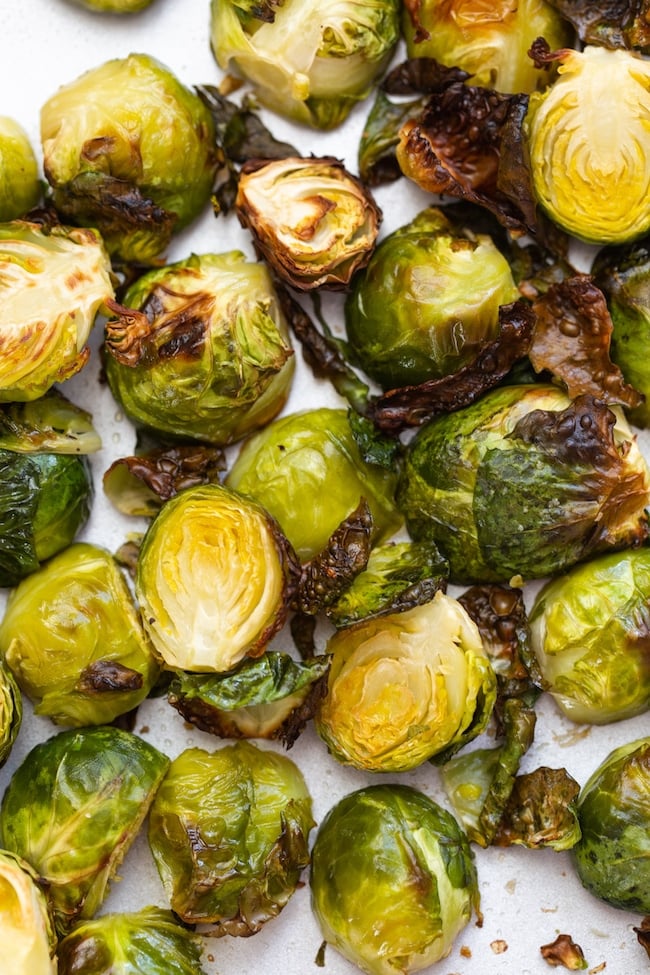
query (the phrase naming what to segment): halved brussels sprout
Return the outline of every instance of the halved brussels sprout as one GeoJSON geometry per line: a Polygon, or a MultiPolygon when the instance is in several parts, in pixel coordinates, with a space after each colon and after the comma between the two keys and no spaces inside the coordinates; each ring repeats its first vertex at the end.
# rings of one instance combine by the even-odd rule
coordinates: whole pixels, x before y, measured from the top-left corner
{"type": "Polygon", "coordinates": [[[285,621],[298,567],[291,549],[271,515],[250,498],[214,483],[186,489],[165,503],[149,527],[139,553],[136,576],[136,590],[145,628],[155,648],[169,668],[192,671],[221,672],[230,670],[246,656],[258,657],[285,621]]]}
{"type": "Polygon", "coordinates": [[[111,913],[77,924],[72,932],[60,941],[57,952],[59,968],[58,975],[148,975],[202,975],[200,938],[178,923],[172,912],[151,905],[136,912],[122,913],[111,913]]]}
{"type": "Polygon", "coordinates": [[[472,76],[471,83],[506,93],[528,92],[545,88],[549,81],[549,71],[535,64],[528,52],[535,38],[543,36],[552,49],[564,47],[572,42],[572,29],[552,5],[542,0],[493,0],[488,5],[482,0],[404,0],[403,28],[409,58],[430,57],[448,66],[462,68],[472,76]]]}
{"type": "Polygon", "coordinates": [[[538,661],[545,685],[562,711],[576,723],[605,724],[646,712],[650,706],[650,661],[647,650],[650,628],[650,549],[642,547],[597,557],[548,582],[537,595],[530,615],[531,645],[538,661]]]}
{"type": "Polygon", "coordinates": [[[113,258],[148,264],[167,248],[172,235],[193,221],[209,201],[216,162],[213,118],[196,93],[182,84],[168,68],[147,54],[133,53],[124,58],[115,58],[85,72],[52,95],[41,108],[41,134],[45,175],[52,188],[55,207],[71,223],[98,228],[113,258]]]}
{"type": "Polygon", "coordinates": [[[102,241],[94,230],[55,226],[46,230],[37,224],[21,220],[0,224],[0,402],[24,401],[39,398],[56,383],[66,380],[84,366],[90,353],[86,344],[97,315],[113,295],[110,262],[102,241]]]}
{"type": "Polygon", "coordinates": [[[647,509],[650,496],[650,472],[622,412],[586,394],[572,401],[556,386],[545,384],[503,386],[486,393],[471,406],[430,420],[409,444],[397,496],[412,538],[433,540],[450,562],[450,581],[458,583],[507,582],[513,577],[540,578],[565,569],[588,556],[641,543],[648,535],[647,509]]]}
{"type": "Polygon", "coordinates": [[[0,767],[5,764],[10,754],[22,723],[23,711],[21,691],[11,671],[0,657],[0,767]]]}
{"type": "Polygon", "coordinates": [[[327,693],[316,716],[316,729],[337,761],[370,771],[395,772],[414,768],[433,757],[452,753],[481,733],[488,723],[496,697],[496,678],[483,647],[478,628],[456,600],[438,591],[431,601],[413,609],[360,622],[337,632],[326,644],[331,663],[327,693]]]}
{"type": "Polygon", "coordinates": [[[5,946],[2,968],[6,975],[57,975],[57,960],[55,954],[57,942],[53,921],[50,911],[45,886],[41,884],[35,872],[25,860],[8,851],[0,850],[0,935],[5,946]]]}
{"type": "Polygon", "coordinates": [[[428,967],[450,954],[454,941],[470,920],[474,910],[479,915],[479,893],[476,871],[469,843],[453,816],[417,789],[401,784],[368,786],[344,797],[330,810],[319,827],[313,847],[310,882],[313,911],[327,942],[353,963],[372,975],[407,975],[428,967]]]}
{"type": "Polygon", "coordinates": [[[50,453],[25,453],[0,449],[0,586],[14,586],[22,579],[38,569],[40,564],[68,546],[85,524],[89,515],[94,493],[90,466],[85,456],[50,453]]]}
{"type": "Polygon", "coordinates": [[[41,197],[41,185],[38,173],[38,166],[35,155],[27,134],[19,123],[9,116],[0,116],[0,221],[9,221],[22,217],[33,207],[37,205],[41,197]]]}
{"type": "Polygon", "coordinates": [[[346,287],[355,272],[366,264],[373,250],[381,221],[381,213],[369,190],[334,157],[308,158],[291,157],[275,161],[255,160],[241,168],[235,204],[240,222],[251,231],[256,249],[281,279],[300,291],[308,291],[317,288],[334,290],[346,287]]]}
{"type": "Polygon", "coordinates": [[[294,373],[294,358],[288,328],[269,272],[263,264],[247,261],[243,252],[233,251],[223,254],[192,255],[189,259],[145,273],[125,293],[123,306],[111,305],[118,318],[106,322],[106,373],[113,394],[134,423],[161,434],[224,445],[240,439],[270,421],[285,405],[294,373]]]}
{"type": "Polygon", "coordinates": [[[311,718],[324,691],[330,658],[323,654],[303,661],[294,660],[289,654],[268,649],[259,659],[243,661],[235,670],[221,674],[197,674],[178,672],[171,680],[168,691],[168,700],[184,718],[204,731],[226,738],[279,738],[288,748],[292,745],[307,721],[311,718]]]}
{"type": "Polygon", "coordinates": [[[513,302],[519,295],[508,262],[488,235],[455,228],[440,208],[430,207],[380,242],[365,269],[356,276],[345,304],[345,322],[351,352],[358,365],[385,389],[416,384],[453,373],[474,358],[483,345],[496,337],[499,326],[499,306],[513,302]]]}
{"type": "Polygon", "coordinates": [[[589,46],[581,51],[565,49],[554,54],[560,62],[557,80],[544,93],[531,96],[526,122],[534,191],[538,201],[553,221],[569,233],[584,241],[599,244],[629,242],[650,229],[650,135],[646,120],[650,107],[650,63],[628,51],[589,46]]]}
{"type": "Polygon", "coordinates": [[[396,471],[365,461],[355,439],[345,410],[321,407],[281,417],[248,439],[242,446],[225,482],[230,488],[241,491],[257,500],[276,518],[300,558],[306,560],[320,553],[326,546],[332,534],[350,513],[356,510],[361,498],[366,498],[374,521],[377,541],[385,540],[399,528],[402,520],[396,508],[393,496],[397,480],[396,471]]]}
{"type": "Polygon", "coordinates": [[[106,724],[136,707],[147,697],[159,675],[159,664],[145,638],[129,588],[116,561],[108,551],[87,543],[77,543],[70,546],[25,580],[10,594],[0,628],[0,651],[22,690],[35,705],[35,713],[49,716],[55,723],[76,726],[106,724]]]}
{"type": "Polygon", "coordinates": [[[141,826],[157,789],[169,765],[169,759],[155,748],[136,735],[111,726],[63,731],[33,747],[13,774],[4,794],[0,811],[0,841],[5,848],[24,858],[37,872],[46,885],[58,934],[65,935],[76,921],[93,917],[106,897],[109,885],[141,826]]]}
{"type": "Polygon", "coordinates": [[[644,914],[650,914],[650,783],[650,739],[643,738],[615,748],[594,771],[580,791],[577,808],[582,837],[573,849],[575,867],[583,886],[595,896],[615,907],[644,914]]]}
{"type": "Polygon", "coordinates": [[[387,65],[400,37],[399,0],[372,0],[361,4],[352,0],[261,0],[211,0],[211,47],[221,69],[252,82],[256,96],[266,107],[297,122],[322,129],[330,129],[342,123],[356,103],[367,96],[375,80],[387,65]]]}
{"type": "Polygon", "coordinates": [[[289,758],[243,740],[211,752],[198,748],[187,749],[173,761],[152,805],[149,820],[149,843],[173,911],[187,924],[210,924],[209,935],[250,936],[281,912],[297,887],[302,872],[309,862],[308,838],[312,828],[311,799],[301,772],[289,758]]]}

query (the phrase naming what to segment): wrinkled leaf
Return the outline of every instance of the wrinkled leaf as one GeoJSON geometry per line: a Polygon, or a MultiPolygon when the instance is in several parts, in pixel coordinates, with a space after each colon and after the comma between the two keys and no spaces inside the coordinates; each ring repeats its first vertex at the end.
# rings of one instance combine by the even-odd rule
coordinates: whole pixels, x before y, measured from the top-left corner
{"type": "Polygon", "coordinates": [[[588,965],[580,946],[574,942],[570,935],[560,933],[554,942],[541,946],[540,950],[543,957],[551,967],[562,966],[568,970],[575,971],[587,969],[588,965]]]}
{"type": "Polygon", "coordinates": [[[571,849],[580,839],[581,832],[576,809],[576,802],[580,789],[579,783],[563,769],[553,769],[542,766],[527,774],[517,776],[512,790],[504,807],[493,841],[496,846],[522,845],[531,849],[549,847],[557,851],[571,849]]]}
{"type": "Polygon", "coordinates": [[[645,0],[548,0],[565,18],[573,24],[582,43],[600,45],[615,48],[631,48],[647,54],[650,47],[650,4],[645,0]]]}

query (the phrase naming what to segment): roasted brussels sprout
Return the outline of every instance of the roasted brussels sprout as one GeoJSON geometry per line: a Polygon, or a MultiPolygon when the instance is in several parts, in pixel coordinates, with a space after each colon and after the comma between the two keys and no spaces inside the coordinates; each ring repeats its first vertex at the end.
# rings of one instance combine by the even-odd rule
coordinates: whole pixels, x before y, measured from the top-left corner
{"type": "Polygon", "coordinates": [[[21,453],[52,452],[58,454],[84,455],[93,453],[102,448],[102,441],[93,424],[92,414],[77,406],[64,397],[57,388],[53,388],[36,400],[7,403],[0,406],[0,448],[21,453]]]}
{"type": "Polygon", "coordinates": [[[289,758],[243,740],[210,752],[195,747],[182,752],[173,762],[156,796],[149,816],[149,843],[173,910],[187,924],[210,924],[209,935],[251,936],[282,910],[294,892],[302,872],[309,862],[308,839],[312,828],[311,799],[300,770],[289,758]]]}
{"type": "Polygon", "coordinates": [[[355,439],[345,410],[323,407],[288,415],[275,421],[248,439],[242,446],[225,482],[230,488],[241,491],[257,499],[277,520],[300,558],[305,561],[322,551],[336,528],[358,505],[362,496],[368,502],[375,525],[376,541],[385,540],[399,528],[402,520],[396,508],[393,496],[397,480],[395,471],[365,461],[355,439]]]}
{"type": "Polygon", "coordinates": [[[201,939],[179,924],[170,911],[151,906],[135,912],[123,913],[111,913],[77,924],[72,932],[60,941],[57,952],[59,966],[57,975],[136,975],[203,975],[204,970],[201,965],[201,939]]]}
{"type": "Polygon", "coordinates": [[[650,64],[629,51],[590,46],[581,51],[566,49],[552,55],[560,61],[559,78],[544,92],[531,95],[526,121],[533,186],[538,202],[557,225],[579,239],[596,244],[621,243],[633,240],[650,230],[650,200],[645,189],[650,156],[650,136],[645,122],[650,105],[650,64]],[[616,121],[617,138],[612,138],[611,129],[602,121],[609,118],[616,121]]]}
{"type": "Polygon", "coordinates": [[[226,738],[278,738],[287,746],[292,745],[307,721],[311,718],[324,691],[330,659],[324,654],[304,661],[294,660],[289,654],[267,649],[260,659],[244,660],[235,670],[221,674],[194,674],[180,671],[172,678],[168,690],[168,700],[184,718],[204,731],[226,738]]]}
{"type": "Polygon", "coordinates": [[[454,373],[476,356],[482,345],[497,337],[499,322],[499,306],[512,302],[519,296],[508,262],[488,235],[456,230],[441,209],[432,207],[421,212],[409,223],[382,240],[365,269],[356,276],[345,304],[345,322],[351,354],[365,373],[386,389],[419,383],[454,373]]]}
{"type": "Polygon", "coordinates": [[[373,975],[408,974],[428,967],[448,955],[456,938],[469,922],[474,911],[479,912],[479,895],[477,877],[469,842],[453,817],[424,794],[404,784],[386,784],[366,787],[344,797],[329,811],[319,827],[313,847],[310,882],[313,910],[326,940],[352,963],[373,975]]]}
{"type": "Polygon", "coordinates": [[[13,587],[22,579],[38,569],[40,564],[69,545],[87,522],[94,493],[90,467],[85,456],[50,453],[23,453],[0,448],[0,586],[13,587]]]}
{"type": "Polygon", "coordinates": [[[648,829],[650,818],[650,739],[643,738],[615,748],[595,770],[581,789],[577,807],[582,837],[573,849],[574,862],[581,882],[590,893],[615,907],[646,914],[650,913],[650,833],[648,829]]]}
{"type": "Polygon", "coordinates": [[[137,13],[150,5],[153,0],[68,0],[78,5],[100,13],[125,14],[137,13]]]}
{"type": "Polygon", "coordinates": [[[650,477],[645,460],[622,414],[588,395],[571,400],[556,386],[541,384],[504,386],[488,392],[468,408],[434,418],[420,430],[408,448],[397,497],[413,539],[433,539],[450,562],[450,581],[460,583],[507,582],[516,575],[528,580],[551,575],[595,554],[639,543],[646,538],[650,477]]]}
{"type": "Polygon", "coordinates": [[[620,368],[626,380],[643,395],[645,401],[627,412],[633,423],[644,428],[650,426],[650,371],[644,351],[650,341],[650,238],[644,237],[638,241],[625,245],[613,245],[602,248],[598,253],[592,266],[592,274],[595,282],[605,295],[613,326],[611,338],[611,358],[620,368]]]}
{"type": "Polygon", "coordinates": [[[44,886],[40,884],[36,873],[25,860],[8,851],[0,850],[0,934],[5,945],[3,968],[7,975],[57,975],[57,961],[55,955],[57,940],[44,886]]]}
{"type": "Polygon", "coordinates": [[[92,918],[102,903],[116,871],[134,840],[169,764],[169,759],[137,735],[110,726],[63,731],[33,747],[13,774],[4,794],[0,811],[0,843],[32,865],[47,886],[58,935],[65,935],[77,920],[92,918]]]}
{"type": "Polygon", "coordinates": [[[272,517],[255,501],[216,483],[186,489],[165,503],[147,531],[139,554],[135,584],[146,633],[168,667],[187,671],[228,672],[246,656],[259,657],[285,620],[298,567],[291,549],[272,517]]]}
{"type": "Polygon", "coordinates": [[[59,554],[25,580],[10,594],[0,628],[0,651],[23,692],[35,705],[35,713],[46,715],[56,723],[74,726],[106,724],[136,707],[149,694],[159,675],[159,664],[145,637],[126,581],[116,561],[108,551],[87,543],[75,543],[59,554]]]}
{"type": "Polygon", "coordinates": [[[22,697],[20,689],[11,671],[0,657],[0,767],[5,764],[10,754],[21,726],[23,714],[22,697]]]}
{"type": "Polygon", "coordinates": [[[381,221],[381,213],[369,191],[360,181],[346,170],[342,162],[332,157],[290,158],[274,161],[256,160],[242,167],[239,179],[236,206],[240,222],[251,231],[256,249],[281,279],[300,291],[309,291],[316,288],[334,290],[347,287],[355,271],[366,264],[373,250],[381,221]]]}
{"type": "Polygon", "coordinates": [[[501,0],[486,5],[482,0],[448,0],[442,3],[437,0],[405,0],[403,24],[409,58],[430,57],[448,66],[464,69],[471,77],[472,83],[506,93],[527,92],[545,88],[549,81],[549,71],[535,64],[528,52],[534,40],[542,35],[552,49],[562,48],[572,43],[572,29],[552,5],[542,0],[501,0]]]}
{"type": "Polygon", "coordinates": [[[577,566],[546,584],[536,597],[530,616],[531,644],[548,690],[564,713],[576,723],[603,724],[628,718],[650,709],[650,661],[646,650],[650,629],[650,548],[641,548],[602,555],[577,566]]]}
{"type": "Polygon", "coordinates": [[[479,631],[459,602],[439,591],[431,601],[413,609],[361,622],[337,632],[326,644],[331,660],[327,694],[316,716],[316,729],[337,761],[373,772],[397,772],[412,769],[432,758],[450,754],[484,731],[496,698],[496,678],[483,647],[479,631]]]}
{"type": "Polygon", "coordinates": [[[27,134],[19,123],[9,116],[0,116],[0,221],[10,221],[22,217],[33,207],[37,205],[41,196],[41,185],[38,173],[38,166],[35,155],[27,134]]]}
{"type": "Polygon", "coordinates": [[[106,373],[112,391],[128,416],[137,424],[164,435],[224,445],[241,438],[270,421],[285,405],[294,372],[294,359],[287,326],[269,273],[263,264],[247,261],[243,252],[233,251],[223,254],[194,255],[183,261],[145,273],[124,295],[124,306],[112,305],[118,317],[106,322],[106,373]]]}
{"type": "Polygon", "coordinates": [[[182,84],[167,67],[148,55],[133,53],[126,57],[113,59],[91,69],[58,90],[41,108],[41,134],[45,175],[52,188],[55,207],[71,223],[98,228],[112,257],[147,265],[166,249],[173,235],[195,219],[209,201],[216,162],[213,119],[197,94],[182,84]]]}
{"type": "Polygon", "coordinates": [[[288,0],[282,3],[270,0],[211,0],[211,44],[216,61],[223,70],[251,82],[257,97],[266,107],[297,122],[321,129],[331,129],[343,122],[356,103],[367,96],[374,81],[386,67],[400,37],[399,0],[371,0],[362,4],[349,0],[288,0]]]}
{"type": "Polygon", "coordinates": [[[0,402],[33,400],[41,396],[56,383],[66,380],[82,368],[90,354],[86,344],[97,314],[113,296],[109,259],[101,240],[94,230],[76,229],[57,225],[47,230],[36,224],[21,220],[0,223],[0,402]]]}

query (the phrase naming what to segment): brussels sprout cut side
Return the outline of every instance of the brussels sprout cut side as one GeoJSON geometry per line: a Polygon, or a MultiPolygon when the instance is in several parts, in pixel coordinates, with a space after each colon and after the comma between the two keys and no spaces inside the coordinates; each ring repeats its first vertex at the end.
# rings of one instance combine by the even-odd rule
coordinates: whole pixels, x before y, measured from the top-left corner
{"type": "Polygon", "coordinates": [[[57,940],[44,885],[40,883],[36,873],[25,860],[6,850],[0,850],[0,935],[5,946],[2,967],[6,975],[58,975],[57,962],[55,955],[57,940]]]}
{"type": "Polygon", "coordinates": [[[431,601],[406,612],[378,617],[340,630],[328,641],[327,650],[332,659],[327,694],[316,716],[317,730],[338,761],[369,771],[397,772],[412,769],[434,756],[460,747],[483,731],[491,714],[496,695],[496,680],[475,625],[458,602],[439,591],[431,601]]]}
{"type": "Polygon", "coordinates": [[[650,836],[648,830],[650,811],[650,740],[646,738],[623,745],[611,752],[593,773],[583,787],[578,798],[578,816],[582,832],[582,839],[573,849],[574,861],[580,881],[592,894],[615,907],[644,914],[650,913],[650,836]]]}
{"type": "Polygon", "coordinates": [[[128,586],[117,564],[108,551],[86,543],[73,544],[20,584],[10,595],[5,613],[0,625],[0,650],[23,691],[35,705],[35,713],[49,716],[55,723],[76,726],[106,724],[136,707],[150,692],[159,674],[159,664],[144,635],[128,586]]]}
{"type": "Polygon", "coordinates": [[[45,175],[52,188],[55,207],[70,223],[98,228],[113,259],[150,264],[168,245],[172,236],[195,219],[209,201],[216,162],[213,119],[197,94],[182,84],[168,68],[147,54],[133,53],[127,57],[113,59],[93,68],[55,92],[41,108],[41,135],[45,175]]]}
{"type": "Polygon", "coordinates": [[[299,567],[289,545],[271,516],[253,500],[214,483],[184,490],[165,504],[149,527],[140,550],[136,575],[136,591],[146,632],[167,666],[173,669],[208,672],[228,671],[246,656],[259,657],[284,622],[299,567]]]}
{"type": "Polygon", "coordinates": [[[272,420],[286,403],[294,373],[294,356],[287,326],[269,271],[263,264],[247,261],[242,251],[221,254],[192,255],[189,259],[144,274],[124,295],[124,305],[111,305],[117,317],[106,322],[106,371],[111,390],[126,413],[138,425],[162,435],[224,445],[240,439],[272,420]]]}
{"type": "Polygon", "coordinates": [[[138,736],[111,726],[64,731],[34,746],[13,775],[5,791],[0,809],[0,843],[32,865],[47,886],[57,931],[61,935],[66,934],[77,920],[93,918],[104,899],[116,871],[134,840],[169,764],[169,759],[138,736]]]}
{"type": "Polygon", "coordinates": [[[480,912],[477,876],[468,840],[452,816],[422,793],[408,786],[387,784],[367,787],[347,795],[330,810],[319,827],[313,847],[310,881],[313,910],[326,940],[350,961],[372,975],[405,975],[427,968],[449,954],[455,940],[471,919],[473,911],[480,912]]]}
{"type": "Polygon", "coordinates": [[[544,92],[531,96],[526,122],[534,190],[538,201],[553,221],[578,239],[595,244],[621,243],[633,240],[650,230],[650,197],[648,193],[650,166],[650,134],[646,121],[650,103],[650,63],[628,51],[589,46],[582,51],[560,50],[553,57],[560,61],[559,78],[544,92]]]}
{"type": "Polygon", "coordinates": [[[217,63],[223,70],[251,82],[258,99],[270,109],[299,123],[322,129],[331,129],[343,122],[357,102],[365,98],[390,60],[400,36],[399,3],[395,0],[371,0],[362,4],[349,0],[286,0],[280,4],[273,0],[211,0],[211,45],[217,63]]]}
{"type": "Polygon", "coordinates": [[[309,860],[308,841],[312,826],[311,799],[299,769],[287,757],[243,741],[209,752],[194,747],[183,752],[173,761],[152,806],[149,821],[149,843],[173,911],[188,924],[210,924],[207,935],[251,936],[281,911],[292,895],[309,860]]]}
{"type": "Polygon", "coordinates": [[[37,224],[18,219],[0,225],[0,402],[33,400],[43,395],[56,383],[66,380],[84,366],[90,354],[86,343],[98,313],[113,296],[110,262],[101,238],[94,230],[55,226],[46,230],[37,224]]]}

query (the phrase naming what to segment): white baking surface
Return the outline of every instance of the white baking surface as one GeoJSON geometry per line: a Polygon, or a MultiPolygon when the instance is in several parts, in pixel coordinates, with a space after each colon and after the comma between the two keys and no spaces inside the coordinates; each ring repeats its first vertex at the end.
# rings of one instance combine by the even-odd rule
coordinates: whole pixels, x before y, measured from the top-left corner
{"type": "MultiPolygon", "coordinates": [[[[591,972],[605,971],[607,975],[639,975],[648,971],[648,960],[632,929],[642,918],[608,907],[583,890],[573,870],[570,854],[513,849],[476,850],[484,921],[481,929],[472,922],[459,937],[449,956],[429,970],[437,975],[547,975],[552,970],[540,955],[540,946],[554,940],[558,933],[569,933],[582,948],[591,972]]],[[[25,127],[39,156],[39,108],[59,86],[109,59],[137,52],[153,55],[172,69],[185,84],[218,84],[221,75],[209,47],[209,0],[156,0],[143,14],[119,17],[94,14],[63,0],[0,0],[0,114],[13,116],[25,127]]],[[[205,939],[204,968],[211,975],[319,975],[315,959],[322,938],[310,910],[308,884],[298,890],[282,914],[251,939],[205,939]]],[[[64,385],[67,396],[93,413],[104,447],[93,459],[96,493],[92,516],[82,537],[115,550],[131,532],[143,530],[145,522],[120,516],[103,496],[100,477],[114,459],[132,452],[135,436],[105,387],[99,385],[98,329],[92,338],[93,354],[84,371],[64,385]]],[[[650,733],[648,715],[600,728],[575,726],[560,715],[551,700],[540,703],[535,746],[524,759],[523,772],[542,764],[566,768],[581,784],[612,748],[650,733]]],[[[416,786],[446,805],[436,769],[428,765],[401,776],[371,776],[337,765],[313,730],[308,728],[288,754],[303,771],[312,794],[317,822],[340,797],[370,782],[397,780],[416,786]]],[[[128,855],[102,911],[135,910],[152,903],[167,906],[143,832],[128,855]]],[[[304,154],[333,154],[355,172],[357,145],[369,104],[364,104],[336,131],[326,134],[298,128],[279,118],[263,115],[276,136],[291,141],[304,154]]],[[[178,714],[163,700],[146,702],[139,710],[136,731],[172,758],[188,746],[219,747],[219,739],[187,728],[178,714]]],[[[168,250],[169,260],[180,260],[192,252],[225,251],[237,246],[254,258],[250,241],[233,216],[217,219],[209,211],[168,250]]],[[[407,220],[432,200],[402,180],[375,193],[384,214],[383,236],[407,220]]],[[[313,380],[297,349],[298,371],[286,412],[318,404],[344,405],[326,384],[313,380]]],[[[26,702],[24,722],[8,764],[0,772],[0,791],[33,744],[59,730],[46,719],[35,718],[26,702]]],[[[324,975],[353,975],[358,970],[330,948],[326,953],[324,975]]],[[[332,326],[337,307],[336,300],[327,303],[332,326]]]]}

